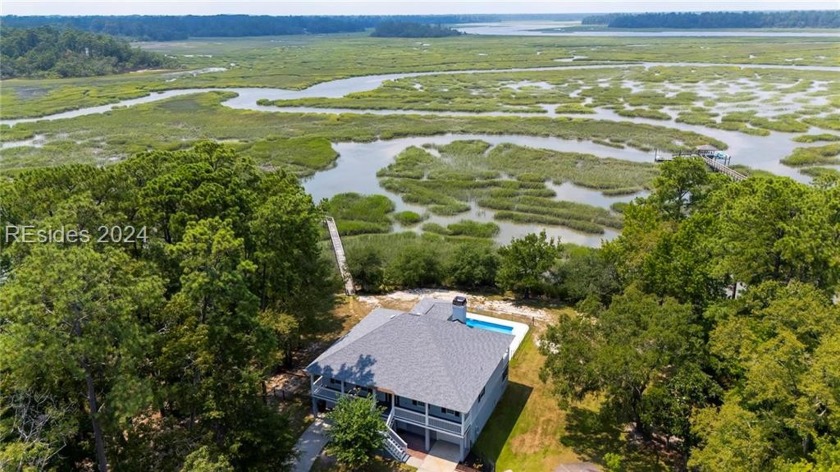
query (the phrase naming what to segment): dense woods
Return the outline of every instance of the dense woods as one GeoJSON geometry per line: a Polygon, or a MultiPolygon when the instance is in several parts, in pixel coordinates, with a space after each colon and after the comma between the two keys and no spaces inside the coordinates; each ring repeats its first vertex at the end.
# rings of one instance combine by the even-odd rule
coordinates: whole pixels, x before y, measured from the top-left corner
{"type": "Polygon", "coordinates": [[[840,10],[824,10],[820,11],[753,12],[723,12],[616,14],[593,16],[582,19],[582,24],[588,25],[605,24],[612,28],[659,28],[692,29],[749,28],[840,28],[840,10]]]}
{"type": "Polygon", "coordinates": [[[5,16],[1,18],[5,27],[31,27],[47,25],[74,28],[87,31],[129,37],[138,40],[168,41],[186,39],[192,37],[232,37],[359,32],[387,21],[408,22],[424,24],[450,24],[507,20],[576,20],[582,18],[580,14],[529,15],[489,15],[423,15],[389,16],[370,15],[366,16],[272,16],[232,15],[191,16],[79,16],[71,17],[49,16],[5,16]]]}
{"type": "Polygon", "coordinates": [[[432,37],[444,37],[461,35],[462,33],[452,28],[440,25],[433,25],[410,22],[388,21],[377,24],[370,36],[379,37],[405,37],[409,38],[432,37]]]}
{"type": "Polygon", "coordinates": [[[47,26],[27,29],[3,27],[3,33],[0,37],[0,78],[27,77],[39,78],[58,77],[85,77],[111,74],[147,68],[172,67],[176,65],[173,59],[154,53],[131,47],[127,41],[102,34],[97,34],[71,29],[58,29],[47,26]]]}
{"type": "Polygon", "coordinates": [[[335,287],[331,263],[320,258],[321,212],[293,178],[282,173],[266,174],[228,148],[206,142],[184,152],[148,152],[111,167],[65,166],[22,173],[12,181],[0,182],[0,224],[91,232],[93,241],[31,244],[18,241],[1,248],[0,262],[0,470],[203,470],[283,470],[296,438],[288,418],[262,397],[264,377],[281,362],[290,342],[319,328],[318,316],[330,307],[335,287]],[[134,241],[95,243],[100,225],[145,228],[145,243],[136,232],[134,241]]]}
{"type": "Polygon", "coordinates": [[[840,184],[826,179],[811,186],[780,177],[753,177],[737,184],[707,171],[699,160],[678,159],[664,164],[652,195],[628,206],[622,236],[604,246],[599,255],[613,268],[619,282],[610,296],[590,297],[578,305],[578,316],[563,317],[547,331],[541,349],[548,358],[540,376],[551,384],[563,405],[596,395],[605,398],[600,415],[618,424],[629,424],[640,438],[674,456],[673,467],[700,471],[835,470],[840,464],[840,310],[831,300],[840,283],[840,184]],[[739,295],[732,298],[737,282],[739,295]]]}

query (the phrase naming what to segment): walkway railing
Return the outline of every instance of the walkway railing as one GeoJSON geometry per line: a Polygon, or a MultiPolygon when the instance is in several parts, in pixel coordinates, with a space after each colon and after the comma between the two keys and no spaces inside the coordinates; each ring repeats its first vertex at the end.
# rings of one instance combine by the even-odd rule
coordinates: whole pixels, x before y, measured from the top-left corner
{"type": "MultiPolygon", "coordinates": [[[[702,159],[708,167],[715,171],[722,173],[735,181],[740,181],[746,179],[747,176],[736,171],[727,165],[714,158],[702,154],[695,151],[678,151],[671,157],[698,157],[702,159]]],[[[657,150],[654,157],[656,162],[666,161],[671,159],[659,155],[657,150]]]]}
{"type": "Polygon", "coordinates": [[[353,295],[355,292],[355,286],[353,282],[352,277],[348,268],[345,253],[335,221],[332,217],[326,217],[325,221],[328,229],[334,252],[341,277],[344,282],[346,295],[353,295]]]}
{"type": "Polygon", "coordinates": [[[385,440],[384,444],[387,451],[397,460],[401,462],[405,462],[408,460],[409,456],[406,450],[407,448],[407,443],[392,429],[394,418],[393,408],[386,421],[386,429],[383,433],[385,440]]]}
{"type": "Polygon", "coordinates": [[[709,157],[701,156],[705,163],[711,168],[716,171],[724,174],[728,176],[732,179],[736,181],[740,181],[746,179],[746,175],[742,174],[727,166],[709,157]]]}

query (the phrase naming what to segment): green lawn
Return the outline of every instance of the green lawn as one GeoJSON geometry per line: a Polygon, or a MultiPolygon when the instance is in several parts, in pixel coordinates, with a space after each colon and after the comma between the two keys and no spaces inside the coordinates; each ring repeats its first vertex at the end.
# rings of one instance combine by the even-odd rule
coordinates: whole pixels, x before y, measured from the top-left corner
{"type": "Polygon", "coordinates": [[[533,330],[519,348],[510,365],[510,384],[474,447],[475,451],[481,455],[496,461],[496,471],[539,472],[553,471],[559,464],[589,461],[599,463],[603,455],[609,452],[625,455],[626,470],[668,470],[649,454],[637,451],[629,447],[621,430],[600,419],[597,413],[597,401],[592,400],[565,410],[560,408],[548,385],[541,382],[538,375],[544,359],[535,344],[533,330]]]}

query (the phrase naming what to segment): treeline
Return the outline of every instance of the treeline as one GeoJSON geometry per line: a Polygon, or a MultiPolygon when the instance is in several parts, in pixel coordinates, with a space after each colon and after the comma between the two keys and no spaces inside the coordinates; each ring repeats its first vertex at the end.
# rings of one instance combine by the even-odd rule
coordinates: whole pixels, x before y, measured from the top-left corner
{"type": "Polygon", "coordinates": [[[221,144],[203,143],[188,151],[148,152],[106,168],[72,165],[28,171],[0,183],[0,241],[11,243],[0,247],[0,470],[167,470],[266,471],[287,470],[296,436],[304,425],[267,400],[265,380],[280,364],[290,361],[289,353],[301,337],[319,333],[338,286],[330,261],[320,257],[321,212],[294,178],[281,173],[267,173],[221,144]],[[19,229],[24,226],[32,226],[28,237],[19,229]]]}
{"type": "Polygon", "coordinates": [[[148,68],[173,67],[177,65],[175,61],[160,54],[142,50],[132,46],[125,40],[102,34],[98,34],[72,29],[58,29],[45,26],[30,29],[3,27],[3,33],[0,37],[0,78],[27,77],[83,77],[104,75],[148,68]]]}
{"type": "Polygon", "coordinates": [[[840,10],[825,10],[821,11],[750,12],[723,12],[616,14],[589,17],[582,19],[582,24],[606,24],[612,28],[662,28],[685,29],[759,28],[840,28],[840,10]]]}
{"type": "Polygon", "coordinates": [[[581,25],[609,25],[611,21],[615,19],[620,16],[626,16],[626,14],[618,13],[609,13],[611,14],[588,16],[581,20],[581,25]]]}
{"type": "Polygon", "coordinates": [[[398,37],[409,38],[440,37],[456,36],[465,34],[457,30],[438,24],[424,24],[412,22],[388,21],[377,24],[370,36],[377,37],[398,37]]]}
{"type": "Polygon", "coordinates": [[[524,19],[542,19],[569,20],[580,19],[582,15],[558,14],[554,15],[427,15],[393,16],[264,16],[238,15],[184,16],[5,16],[0,18],[5,27],[31,27],[47,25],[126,37],[144,41],[160,41],[181,40],[193,37],[235,37],[359,32],[387,21],[405,21],[424,24],[449,24],[524,19]]]}
{"type": "Polygon", "coordinates": [[[545,297],[574,304],[594,293],[606,297],[615,292],[619,286],[613,269],[601,256],[597,249],[562,244],[542,234],[533,234],[512,241],[509,245],[498,247],[489,239],[469,237],[446,237],[436,234],[406,232],[399,234],[367,235],[343,238],[348,260],[348,267],[356,284],[366,293],[381,293],[393,290],[423,287],[442,287],[466,290],[507,291],[526,297],[545,297]]]}

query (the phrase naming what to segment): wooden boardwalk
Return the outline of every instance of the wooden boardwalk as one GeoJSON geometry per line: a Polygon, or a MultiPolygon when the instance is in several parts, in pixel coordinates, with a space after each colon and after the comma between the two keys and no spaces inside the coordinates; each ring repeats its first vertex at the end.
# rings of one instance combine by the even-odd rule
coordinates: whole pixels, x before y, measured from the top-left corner
{"type": "MultiPolygon", "coordinates": [[[[654,155],[655,162],[661,162],[670,160],[676,157],[690,157],[702,159],[708,167],[714,171],[722,173],[735,181],[741,181],[747,178],[747,176],[735,170],[718,160],[703,154],[693,151],[688,152],[680,151],[674,154],[670,158],[660,155],[657,149],[654,155]]],[[[727,157],[727,164],[728,162],[728,155],[727,157]]]]}
{"type": "Polygon", "coordinates": [[[340,274],[344,283],[345,291],[347,295],[355,295],[355,286],[348,268],[345,253],[336,224],[333,218],[328,216],[325,220],[329,233],[340,274]]]}
{"type": "Polygon", "coordinates": [[[722,173],[726,175],[735,181],[740,181],[746,179],[746,175],[742,174],[723,164],[714,159],[704,156],[700,156],[708,166],[715,171],[722,173]]]}

